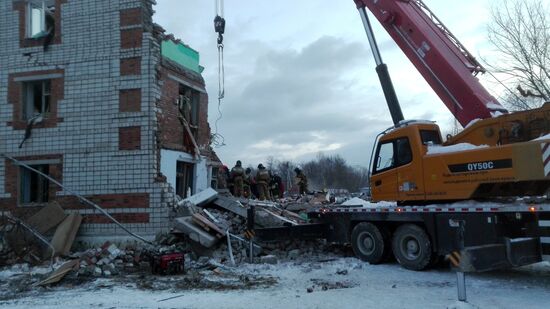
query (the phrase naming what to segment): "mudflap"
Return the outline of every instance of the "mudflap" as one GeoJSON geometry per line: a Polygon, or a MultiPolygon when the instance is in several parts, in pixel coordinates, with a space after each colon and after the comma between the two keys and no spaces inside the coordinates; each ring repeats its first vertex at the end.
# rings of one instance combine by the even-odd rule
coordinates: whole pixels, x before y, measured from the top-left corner
{"type": "Polygon", "coordinates": [[[303,224],[301,225],[266,228],[259,228],[255,229],[255,235],[259,240],[264,241],[271,241],[294,240],[306,240],[321,239],[326,238],[327,232],[327,224],[303,224]]]}
{"type": "Polygon", "coordinates": [[[541,246],[538,236],[532,238],[504,239],[503,243],[499,244],[493,244],[471,247],[467,247],[460,251],[460,255],[458,256],[459,262],[456,268],[458,271],[467,272],[481,272],[499,269],[517,267],[532,264],[542,261],[541,246]]]}

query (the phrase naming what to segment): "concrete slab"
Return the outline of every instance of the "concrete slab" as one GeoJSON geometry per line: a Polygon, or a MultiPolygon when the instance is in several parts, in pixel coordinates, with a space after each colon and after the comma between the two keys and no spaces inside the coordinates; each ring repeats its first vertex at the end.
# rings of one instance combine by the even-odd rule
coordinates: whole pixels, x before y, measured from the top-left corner
{"type": "Polygon", "coordinates": [[[178,204],[182,205],[188,202],[194,205],[199,206],[203,206],[215,200],[218,195],[217,191],[211,188],[202,191],[185,199],[179,203],[178,204]]]}
{"type": "Polygon", "coordinates": [[[200,227],[194,224],[191,216],[185,217],[176,218],[174,224],[175,228],[176,228],[183,233],[189,236],[189,238],[207,248],[211,248],[217,243],[219,239],[215,236],[212,235],[205,231],[200,227]]]}
{"type": "Polygon", "coordinates": [[[226,210],[245,218],[247,217],[247,208],[243,206],[233,198],[226,197],[222,196],[218,196],[218,197],[215,201],[214,199],[214,204],[226,210]]]}

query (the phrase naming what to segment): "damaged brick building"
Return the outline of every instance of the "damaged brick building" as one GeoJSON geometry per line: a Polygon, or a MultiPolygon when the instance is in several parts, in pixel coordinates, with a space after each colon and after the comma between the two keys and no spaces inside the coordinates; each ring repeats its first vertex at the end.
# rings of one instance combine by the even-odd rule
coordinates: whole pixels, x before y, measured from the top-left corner
{"type": "MultiPolygon", "coordinates": [[[[170,204],[174,202],[173,190],[182,197],[215,185],[219,160],[210,146],[210,130],[207,120],[208,98],[197,52],[175,39],[152,21],[154,0],[2,0],[0,6],[0,152],[32,166],[95,202],[132,230],[143,235],[151,235],[170,226],[170,204]]],[[[9,212],[23,218],[49,203],[58,202],[67,212],[80,212],[84,218],[79,235],[85,237],[122,235],[122,231],[95,210],[88,207],[61,188],[7,158],[0,159],[0,211],[9,212]]]]}

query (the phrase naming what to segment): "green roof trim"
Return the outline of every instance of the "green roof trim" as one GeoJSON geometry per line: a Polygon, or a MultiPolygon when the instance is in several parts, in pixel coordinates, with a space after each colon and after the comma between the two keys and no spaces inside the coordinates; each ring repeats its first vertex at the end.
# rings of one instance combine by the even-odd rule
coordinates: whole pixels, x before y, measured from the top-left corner
{"type": "Polygon", "coordinates": [[[171,60],[182,66],[199,74],[203,72],[204,69],[205,68],[199,65],[200,60],[200,56],[198,52],[187,46],[181,43],[178,44],[170,40],[162,41],[161,52],[162,56],[171,60]]]}

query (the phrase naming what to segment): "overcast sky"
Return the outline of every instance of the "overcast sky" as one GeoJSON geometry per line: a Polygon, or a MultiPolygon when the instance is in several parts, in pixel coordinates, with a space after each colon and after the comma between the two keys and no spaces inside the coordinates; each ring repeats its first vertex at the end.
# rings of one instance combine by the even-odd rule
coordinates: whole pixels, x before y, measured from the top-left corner
{"type": "MultiPolygon", "coordinates": [[[[226,92],[221,107],[222,117],[218,124],[218,133],[224,136],[226,145],[215,149],[223,162],[232,166],[238,158],[246,165],[262,162],[270,155],[279,160],[290,159],[300,162],[313,158],[319,153],[340,154],[352,164],[367,166],[374,138],[381,130],[391,127],[392,123],[375,70],[375,65],[360,18],[352,0],[329,1],[325,0],[284,0],[272,1],[250,0],[225,0],[226,31],[225,40],[226,92]]],[[[155,21],[200,53],[210,100],[209,119],[213,132],[217,115],[217,59],[216,36],[213,28],[214,0],[157,0],[155,21]]],[[[434,120],[447,132],[454,125],[454,118],[377,21],[371,16],[374,29],[383,58],[388,66],[406,119],[423,119],[434,120]]],[[[426,3],[474,55],[485,58],[491,53],[486,37],[489,6],[494,0],[425,0],[426,3]]]]}

